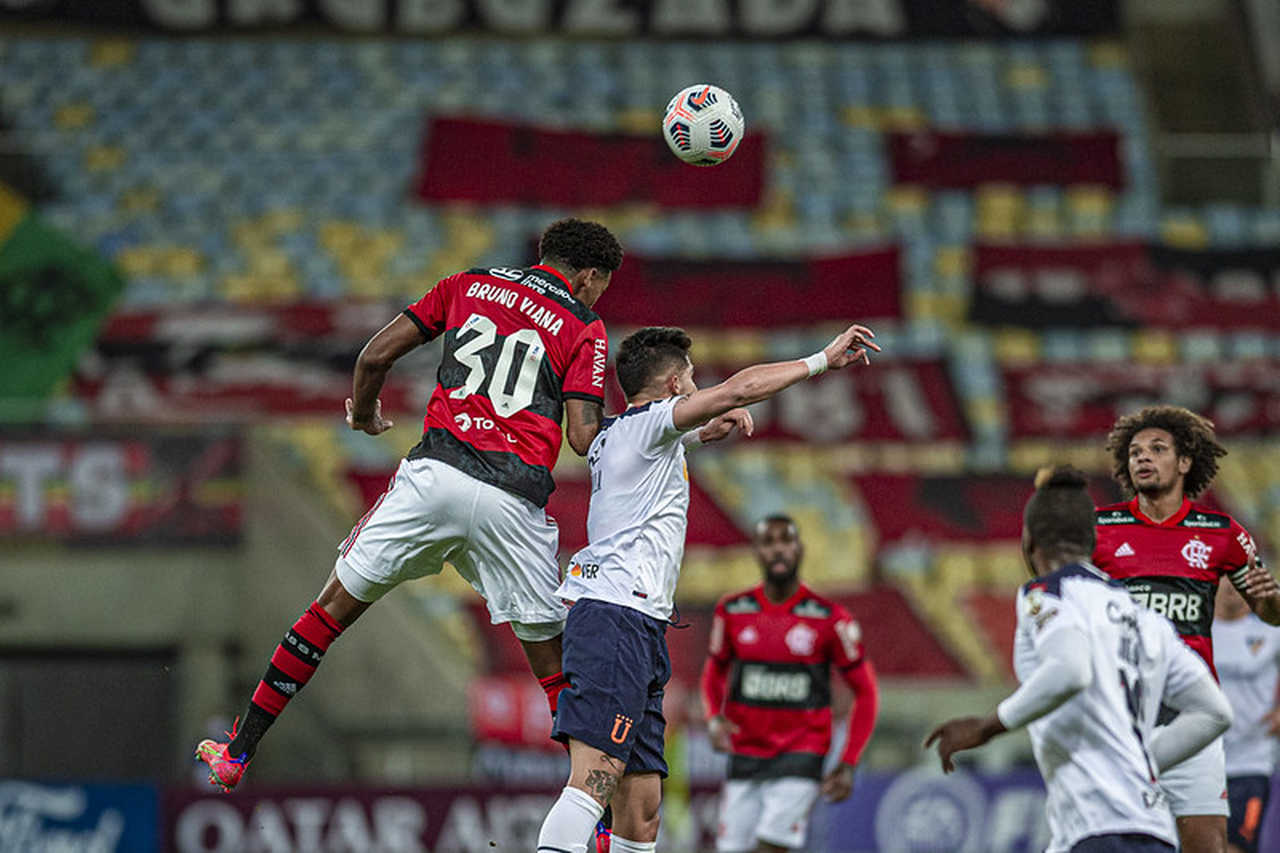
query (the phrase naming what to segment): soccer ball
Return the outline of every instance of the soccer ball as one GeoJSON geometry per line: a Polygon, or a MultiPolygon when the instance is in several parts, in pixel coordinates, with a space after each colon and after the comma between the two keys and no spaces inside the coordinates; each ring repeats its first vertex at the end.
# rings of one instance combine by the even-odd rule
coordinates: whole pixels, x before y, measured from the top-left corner
{"type": "Polygon", "coordinates": [[[712,166],[724,162],[733,154],[744,136],[744,119],[738,104],[728,92],[714,85],[698,84],[683,89],[673,97],[667,106],[662,127],[664,139],[673,153],[684,162],[697,166],[712,166]]]}

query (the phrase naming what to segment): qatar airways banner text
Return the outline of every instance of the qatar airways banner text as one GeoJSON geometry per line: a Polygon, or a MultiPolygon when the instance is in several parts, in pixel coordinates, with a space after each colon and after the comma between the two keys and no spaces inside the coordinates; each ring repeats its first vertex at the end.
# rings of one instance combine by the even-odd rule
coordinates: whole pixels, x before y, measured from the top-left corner
{"type": "Polygon", "coordinates": [[[1280,359],[1235,360],[1214,363],[1147,366],[1126,363],[1104,364],[1044,364],[1035,367],[1003,370],[1003,382],[1008,396],[1012,433],[1017,437],[1051,437],[1096,438],[1100,443],[1117,417],[1145,405],[1160,403],[1185,406],[1212,419],[1220,435],[1265,435],[1280,432],[1280,359]]]}
{"type": "Polygon", "coordinates": [[[625,255],[622,266],[614,276],[602,312],[610,327],[678,324],[687,328],[749,327],[771,330],[781,327],[858,321],[872,324],[877,320],[902,318],[900,250],[892,246],[828,257],[794,260],[694,260],[625,255]]]}
{"type": "Polygon", "coordinates": [[[768,39],[800,35],[842,37],[897,38],[917,36],[950,36],[1093,35],[1118,31],[1118,0],[811,0],[93,0],[0,0],[0,20],[6,16],[74,21],[82,25],[147,26],[169,31],[194,32],[223,29],[247,32],[295,27],[324,28],[353,33],[391,33],[426,36],[466,31],[620,37],[646,35],[657,37],[726,36],[768,39]]]}
{"type": "Polygon", "coordinates": [[[999,325],[1094,328],[1101,326],[1280,330],[1280,249],[1183,250],[1132,242],[1050,246],[978,245],[974,255],[975,290],[969,317],[975,322],[999,325]]]}
{"type": "Polygon", "coordinates": [[[95,544],[238,544],[241,532],[241,440],[234,432],[203,430],[139,435],[0,433],[0,540],[57,540],[95,544]]]}
{"type": "Polygon", "coordinates": [[[749,131],[729,160],[713,168],[692,168],[673,156],[655,128],[652,134],[592,133],[548,129],[503,122],[450,118],[431,119],[423,146],[422,169],[416,188],[419,198],[429,202],[501,203],[573,207],[649,203],[665,208],[755,208],[763,193],[766,140],[760,130],[749,131]]]}

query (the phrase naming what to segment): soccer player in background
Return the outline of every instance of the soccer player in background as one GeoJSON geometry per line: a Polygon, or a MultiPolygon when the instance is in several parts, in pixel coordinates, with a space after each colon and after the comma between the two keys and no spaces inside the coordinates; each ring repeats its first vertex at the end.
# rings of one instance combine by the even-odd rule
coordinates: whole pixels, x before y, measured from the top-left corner
{"type": "Polygon", "coordinates": [[[486,600],[493,624],[510,623],[555,714],[557,695],[566,683],[559,664],[566,607],[554,593],[559,582],[558,530],[544,508],[554,485],[550,472],[560,453],[563,418],[570,446],[582,456],[601,425],[608,342],[603,324],[592,309],[623,260],[620,244],[603,225],[567,218],[549,225],[539,241],[541,262],[533,267],[474,269],[447,277],[372,337],[358,357],[346,416],[349,427],[377,436],[393,425],[383,417],[378,395],[390,367],[409,351],[439,336],[445,340],[437,384],[427,404],[422,441],[409,451],[385,492],[340,545],[334,568],[318,597],[284,635],[229,742],[201,741],[195,755],[210,767],[210,781],[226,791],[235,787],[269,726],[314,673],[327,649],[370,605],[403,581],[439,573],[447,560],[486,600]]]}
{"type": "Polygon", "coordinates": [[[758,522],[751,542],[764,577],[761,585],[724,597],[716,606],[709,651],[701,682],[712,747],[731,754],[727,780],[722,793],[717,849],[723,853],[778,853],[804,846],[810,812],[819,794],[836,803],[852,792],[854,768],[874,728],[878,706],[878,692],[874,671],[861,646],[859,625],[840,604],[813,593],[798,578],[804,548],[795,522],[786,515],[772,515],[758,522]],[[831,742],[830,670],[833,666],[853,691],[854,703],[845,746],[838,763],[824,776],[821,770],[831,742]]]}
{"type": "Polygon", "coordinates": [[[681,329],[643,328],[623,341],[614,366],[628,403],[626,411],[605,421],[587,453],[592,483],[588,522],[588,545],[573,556],[558,594],[572,603],[564,635],[564,674],[570,685],[561,695],[552,736],[569,744],[571,768],[569,781],[542,824],[537,849],[543,853],[582,853],[606,805],[613,804],[612,853],[654,851],[658,829],[662,779],[665,775],[663,693],[671,672],[665,637],[684,548],[689,500],[685,447],[724,438],[735,429],[751,434],[751,417],[742,406],[768,398],[789,386],[824,371],[867,361],[869,350],[879,350],[869,329],[854,325],[807,359],[750,366],[715,386],[700,391],[693,380],[689,338],[681,329]]]}
{"type": "Polygon", "coordinates": [[[1220,584],[1212,629],[1215,662],[1221,687],[1234,712],[1234,722],[1223,738],[1230,810],[1227,829],[1229,853],[1256,853],[1260,849],[1258,832],[1268,803],[1272,775],[1275,769],[1280,721],[1280,709],[1277,705],[1277,689],[1280,673],[1280,631],[1262,622],[1228,581],[1220,584]]]}
{"type": "Polygon", "coordinates": [[[954,719],[939,726],[925,739],[926,748],[936,741],[943,769],[950,773],[955,752],[980,746],[1003,732],[1028,725],[1034,754],[1047,788],[1046,809],[1051,835],[1048,853],[1154,853],[1174,850],[1175,830],[1156,776],[1199,751],[1231,725],[1231,710],[1204,662],[1180,642],[1169,622],[1135,603],[1125,589],[1088,562],[1095,543],[1094,512],[1083,475],[1071,468],[1060,468],[1037,477],[1037,488],[1024,510],[1023,552],[1033,578],[1018,591],[1014,662],[1020,687],[987,716],[954,719]],[[1168,726],[1155,729],[1155,719],[1162,702],[1183,712],[1168,726]]]}
{"type": "MultiPolygon", "coordinates": [[[[1097,543],[1092,562],[1110,576],[1122,581],[1136,600],[1171,620],[1186,644],[1203,658],[1213,672],[1214,660],[1211,631],[1215,597],[1221,577],[1226,575],[1243,594],[1250,607],[1265,623],[1280,624],[1280,586],[1258,563],[1255,545],[1247,531],[1228,515],[1192,501],[1209,487],[1226,449],[1217,441],[1211,421],[1180,406],[1151,406],[1117,420],[1105,444],[1113,462],[1113,475],[1131,500],[1097,509],[1097,543]]],[[[1183,853],[1225,853],[1228,804],[1222,742],[1216,742],[1160,779],[1176,819],[1183,853]]]]}

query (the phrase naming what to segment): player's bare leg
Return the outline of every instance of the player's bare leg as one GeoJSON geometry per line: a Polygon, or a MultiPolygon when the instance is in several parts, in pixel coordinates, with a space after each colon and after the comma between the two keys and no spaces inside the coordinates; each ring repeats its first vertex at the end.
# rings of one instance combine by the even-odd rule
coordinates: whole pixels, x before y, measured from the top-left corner
{"type": "Polygon", "coordinates": [[[547,640],[531,641],[520,640],[523,649],[533,674],[540,680],[560,673],[562,666],[562,633],[547,640]]]}
{"type": "Polygon", "coordinates": [[[575,739],[569,739],[571,770],[568,782],[542,824],[538,839],[538,851],[568,851],[572,853],[585,853],[588,841],[605,807],[614,798],[626,763],[575,739]]]}
{"type": "Polygon", "coordinates": [[[1216,815],[1194,815],[1177,817],[1176,821],[1182,853],[1227,853],[1226,831],[1227,821],[1225,817],[1216,815]]]}
{"type": "Polygon", "coordinates": [[[319,595],[289,630],[275,651],[243,717],[238,718],[226,742],[204,739],[197,746],[195,756],[209,766],[211,783],[229,792],[238,784],[254,754],[260,740],[287,704],[310,679],[330,644],[371,605],[351,596],[332,571],[319,595]]]}
{"type": "Polygon", "coordinates": [[[613,850],[629,850],[628,844],[651,844],[656,841],[660,821],[661,787],[661,776],[657,773],[633,773],[621,776],[613,800],[614,819],[613,832],[613,850]]]}

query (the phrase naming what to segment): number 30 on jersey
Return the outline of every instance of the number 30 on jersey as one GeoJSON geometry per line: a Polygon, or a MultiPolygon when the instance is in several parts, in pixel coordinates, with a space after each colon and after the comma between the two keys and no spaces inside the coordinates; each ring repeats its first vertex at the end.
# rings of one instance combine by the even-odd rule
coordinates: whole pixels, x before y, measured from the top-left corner
{"type": "Polygon", "coordinates": [[[452,399],[463,399],[488,387],[483,393],[492,403],[498,417],[507,417],[528,407],[532,401],[545,346],[538,332],[531,328],[523,328],[503,339],[492,377],[487,372],[481,353],[496,344],[497,326],[491,319],[479,313],[473,313],[458,330],[458,338],[471,334],[454,352],[454,358],[469,370],[464,383],[449,394],[452,399]]]}

